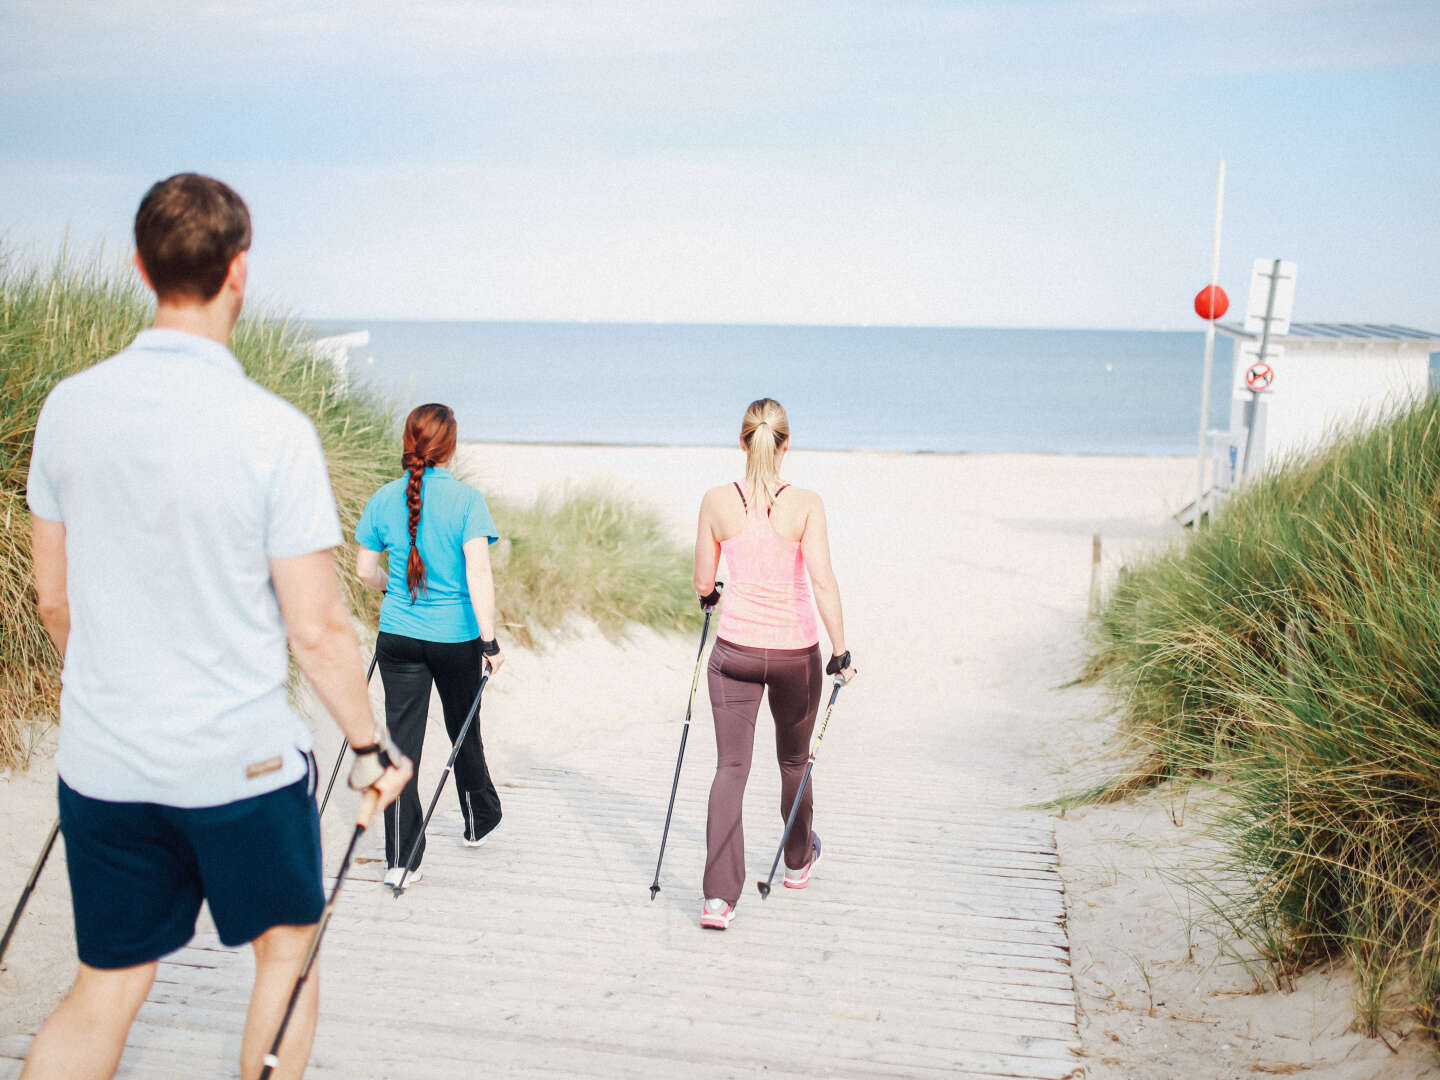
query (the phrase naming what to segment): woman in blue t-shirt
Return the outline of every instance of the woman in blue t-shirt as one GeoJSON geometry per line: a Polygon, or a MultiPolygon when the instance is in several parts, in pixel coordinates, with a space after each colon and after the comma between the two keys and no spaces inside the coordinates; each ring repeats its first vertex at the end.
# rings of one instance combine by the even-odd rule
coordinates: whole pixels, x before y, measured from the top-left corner
{"type": "MultiPolygon", "coordinates": [[[[440,696],[452,746],[478,690],[483,662],[496,672],[504,660],[496,638],[496,613],[489,547],[498,537],[484,497],[445,469],[456,453],[457,431],[453,410],[435,403],[415,407],[404,424],[402,463],[407,475],[388,483],[369,499],[357,527],[357,574],[366,585],[384,592],[376,650],[385,692],[388,730],[399,749],[415,764],[415,774],[398,799],[385,812],[387,884],[396,885],[424,819],[418,793],[419,767],[433,680],[440,696]],[[380,569],[380,553],[388,554],[388,574],[380,569]]],[[[454,770],[467,846],[479,846],[501,820],[501,803],[487,769],[477,716],[457,756],[454,770]]],[[[424,839],[406,884],[419,881],[424,839]]]]}

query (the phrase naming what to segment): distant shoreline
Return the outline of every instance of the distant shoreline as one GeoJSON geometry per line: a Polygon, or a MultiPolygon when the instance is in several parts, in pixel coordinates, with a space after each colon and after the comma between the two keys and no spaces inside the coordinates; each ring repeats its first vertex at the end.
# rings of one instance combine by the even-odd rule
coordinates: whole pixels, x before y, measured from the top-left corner
{"type": "Polygon", "coordinates": [[[750,328],[760,329],[835,330],[917,331],[952,330],[1006,333],[1023,332],[1050,333],[1121,333],[1192,334],[1203,337],[1204,330],[1187,324],[1170,327],[1050,326],[939,324],[760,322],[689,321],[683,320],[571,319],[365,317],[293,316],[291,321],[309,326],[313,324],[345,325],[357,330],[376,324],[422,324],[513,326],[549,326],[562,327],[585,326],[607,327],[750,328]]]}
{"type": "MultiPolygon", "coordinates": [[[[848,454],[861,454],[877,456],[954,458],[973,457],[1005,457],[1075,459],[1130,459],[1160,461],[1170,460],[1175,461],[1193,458],[1192,454],[1163,454],[1113,453],[1102,451],[1009,450],[991,451],[987,450],[961,451],[911,450],[868,447],[839,448],[801,446],[796,447],[798,452],[835,455],[848,454]]],[[[728,444],[673,444],[654,442],[610,442],[579,440],[462,439],[460,443],[466,446],[488,446],[580,449],[665,450],[706,452],[731,448],[728,444]]]]}
{"type": "MultiPolygon", "coordinates": [[[[503,441],[565,444],[734,445],[736,417],[759,395],[785,402],[801,448],[942,453],[1049,453],[1080,456],[1186,456],[1196,445],[1202,335],[1193,332],[876,328],[683,324],[442,323],[421,320],[327,325],[324,330],[366,327],[370,340],[348,348],[350,378],[398,405],[441,400],[455,409],[463,433],[503,441]]],[[[1232,371],[1224,356],[1212,375],[1213,428],[1227,427],[1232,371]]]]}

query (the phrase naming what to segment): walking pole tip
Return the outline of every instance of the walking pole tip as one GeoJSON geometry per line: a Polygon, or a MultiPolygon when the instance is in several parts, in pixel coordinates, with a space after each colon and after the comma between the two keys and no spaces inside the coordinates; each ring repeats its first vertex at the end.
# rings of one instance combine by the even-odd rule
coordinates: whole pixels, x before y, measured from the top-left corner
{"type": "Polygon", "coordinates": [[[769,883],[757,880],[756,885],[762,898],[763,899],[767,899],[771,891],[771,887],[769,883]]]}
{"type": "Polygon", "coordinates": [[[653,902],[660,890],[660,886],[657,884],[652,884],[649,888],[651,901],[653,902]]]}

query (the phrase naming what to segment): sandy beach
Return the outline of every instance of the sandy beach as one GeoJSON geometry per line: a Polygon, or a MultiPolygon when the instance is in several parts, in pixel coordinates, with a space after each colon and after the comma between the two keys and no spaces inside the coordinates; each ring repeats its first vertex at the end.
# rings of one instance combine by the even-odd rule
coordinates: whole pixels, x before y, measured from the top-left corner
{"type": "MultiPolygon", "coordinates": [[[[1189,498],[1194,466],[1189,459],[807,452],[798,431],[785,478],[824,494],[850,641],[860,672],[851,722],[831,735],[883,764],[897,745],[985,771],[999,797],[1015,807],[1049,800],[1106,773],[1111,704],[1102,690],[1072,685],[1083,663],[1093,535],[1103,537],[1103,581],[1148,547],[1176,539],[1170,515],[1189,498]],[[920,731],[911,718],[940,712],[948,722],[934,747],[908,745],[920,731]]],[[[1077,1065],[1090,1078],[1142,1077],[1233,1078],[1270,1074],[1362,1080],[1440,1076],[1431,1050],[1401,1024],[1374,1040],[1353,1031],[1350,981],[1343,969],[1307,975],[1292,993],[1258,993],[1245,948],[1212,928],[1177,881],[1203,873],[1208,860],[1203,797],[1160,790],[1121,805],[1077,810],[1056,820],[1082,1049],[1077,1065]]],[[[577,623],[533,650],[509,649],[509,662],[487,698],[485,743],[498,780],[595,746],[639,718],[670,719],[681,709],[695,655],[691,637],[637,630],[617,642],[577,623]]],[[[706,487],[733,479],[744,468],[738,449],[468,444],[459,465],[486,492],[521,501],[568,483],[606,482],[656,507],[680,544],[690,545],[699,498],[706,487]]],[[[65,877],[58,849],[23,920],[0,977],[0,1036],[32,1032],[67,986],[73,964],[65,877]]],[[[54,815],[53,738],[40,740],[29,772],[0,780],[0,809],[9,825],[1,842],[0,897],[8,914],[54,815]]],[[[446,757],[442,724],[434,723],[423,763],[426,789],[446,757]]],[[[315,723],[321,771],[327,773],[339,740],[332,723],[315,723]]],[[[327,850],[334,851],[349,826],[336,814],[326,819],[327,850]]],[[[700,701],[696,738],[709,739],[708,706],[700,701]]],[[[676,865],[671,873],[698,879],[698,867],[676,865]]]]}

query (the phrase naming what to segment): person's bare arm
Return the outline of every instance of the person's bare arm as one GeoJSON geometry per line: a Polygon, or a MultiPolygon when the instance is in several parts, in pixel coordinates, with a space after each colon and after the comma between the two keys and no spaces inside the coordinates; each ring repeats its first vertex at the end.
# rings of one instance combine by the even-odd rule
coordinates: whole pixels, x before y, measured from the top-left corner
{"type": "Polygon", "coordinates": [[[712,492],[707,492],[702,501],[698,520],[694,559],[693,585],[698,595],[703,598],[711,594],[715,589],[721,548],[714,531],[714,517],[715,501],[712,492]]]}
{"type": "MultiPolygon", "coordinates": [[[[814,494],[801,538],[801,548],[815,597],[817,609],[831,643],[833,656],[842,656],[847,652],[842,605],[838,583],[832,567],[828,537],[828,530],[823,503],[818,494],[814,494]]],[[[853,669],[846,668],[846,681],[853,676],[853,669]]]]}
{"type": "MultiPolygon", "coordinates": [[[[465,559],[465,568],[467,587],[482,639],[496,641],[497,623],[493,571],[489,551],[489,537],[477,537],[464,543],[462,549],[465,559]]],[[[492,673],[496,672],[504,662],[503,652],[497,652],[486,657],[492,673]]]]}
{"type": "Polygon", "coordinates": [[[356,573],[363,584],[369,588],[382,592],[387,590],[388,576],[380,567],[381,553],[361,546],[356,549],[356,573]]]}
{"type": "Polygon", "coordinates": [[[67,583],[67,565],[65,545],[66,528],[63,523],[32,516],[32,556],[37,597],[37,612],[48,634],[63,658],[67,649],[70,624],[67,583]]]}
{"type": "MultiPolygon", "coordinates": [[[[329,549],[300,556],[269,559],[270,571],[290,645],[299,666],[353,748],[375,743],[378,728],[371,709],[357,640],[337,582],[329,549]]],[[[412,772],[411,762],[397,754],[395,764],[374,784],[381,794],[381,807],[389,804],[400,792],[412,772]]]]}

